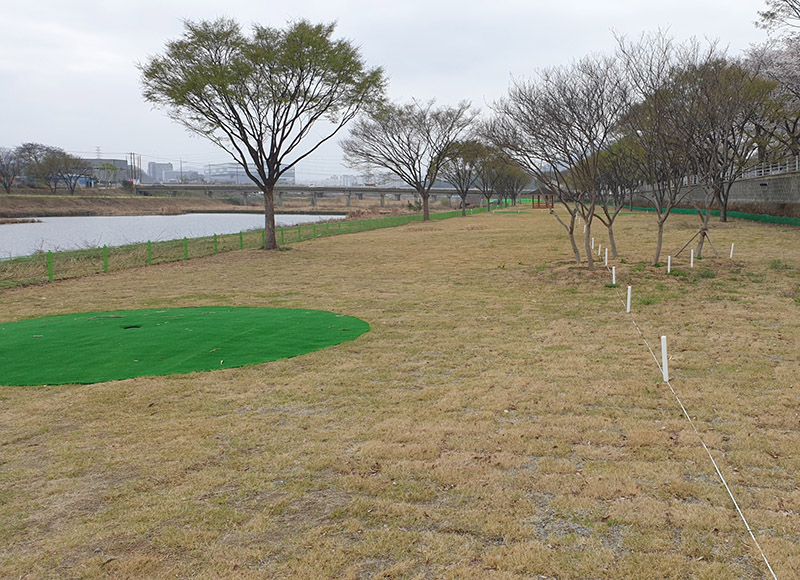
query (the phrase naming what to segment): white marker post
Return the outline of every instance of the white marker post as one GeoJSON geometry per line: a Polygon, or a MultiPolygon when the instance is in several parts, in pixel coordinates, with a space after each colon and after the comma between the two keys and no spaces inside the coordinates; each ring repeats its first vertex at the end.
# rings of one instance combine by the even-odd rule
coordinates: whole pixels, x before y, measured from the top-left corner
{"type": "Polygon", "coordinates": [[[670,274],[671,272],[671,256],[668,256],[667,273],[670,274]]]}
{"type": "Polygon", "coordinates": [[[730,255],[730,259],[733,259],[734,253],[734,243],[731,243],[730,255]]]}
{"type": "Polygon", "coordinates": [[[612,284],[615,285],[616,285],[616,267],[614,266],[612,266],[612,284]]]}
{"type": "Polygon", "coordinates": [[[691,249],[690,258],[690,268],[693,268],[694,266],[694,251],[695,250],[691,249]]]}
{"type": "Polygon", "coordinates": [[[606,268],[608,265],[608,248],[605,248],[605,251],[604,264],[606,268]]]}
{"type": "Polygon", "coordinates": [[[595,239],[593,236],[591,241],[592,245],[592,250],[596,249],[595,248],[595,239]]]}
{"type": "Polygon", "coordinates": [[[601,256],[601,252],[602,246],[601,244],[598,244],[597,252],[598,258],[601,256]]]}
{"type": "Polygon", "coordinates": [[[668,362],[667,349],[667,340],[666,336],[661,336],[661,343],[662,365],[662,370],[663,378],[664,382],[669,382],[668,362]]]}
{"type": "Polygon", "coordinates": [[[631,285],[627,286],[627,296],[626,309],[626,313],[630,313],[631,309],[631,285]]]}

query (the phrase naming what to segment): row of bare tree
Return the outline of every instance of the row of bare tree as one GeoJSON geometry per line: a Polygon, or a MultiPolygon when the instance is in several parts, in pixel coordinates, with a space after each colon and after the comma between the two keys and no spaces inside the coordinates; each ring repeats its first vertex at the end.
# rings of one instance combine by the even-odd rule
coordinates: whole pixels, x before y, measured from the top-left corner
{"type": "Polygon", "coordinates": [[[94,175],[94,170],[91,164],[85,160],[70,154],[59,148],[37,143],[25,143],[12,149],[0,147],[0,184],[6,193],[10,193],[13,185],[21,176],[26,178],[26,183],[33,185],[44,185],[53,193],[57,192],[59,186],[63,184],[72,196],[81,180],[91,179],[94,175]]]}
{"type": "Polygon", "coordinates": [[[731,187],[750,165],[800,152],[800,2],[796,0],[768,0],[769,10],[761,13],[763,27],[788,33],[739,57],[730,56],[714,42],[676,42],[662,31],[642,35],[636,42],[618,36],[616,54],[588,56],[568,66],[543,69],[531,80],[513,82],[507,97],[493,105],[494,116],[482,127],[481,135],[555,192],[569,219],[556,217],[568,233],[576,262],[583,260],[576,238],[576,223],[585,223],[584,254],[590,270],[593,266],[590,241],[595,217],[607,228],[611,252],[618,255],[612,226],[626,198],[645,197],[656,211],[657,237],[652,263],[657,264],[661,255],[664,224],[674,209],[684,202],[691,191],[702,190],[704,202],[696,205],[700,218],[697,255],[701,255],[708,236],[710,207],[717,205],[725,222],[731,187]]]}
{"type": "Polygon", "coordinates": [[[619,36],[616,54],[588,56],[569,65],[540,70],[533,79],[513,81],[508,96],[493,104],[491,117],[480,121],[467,102],[454,107],[435,107],[433,103],[380,104],[356,120],[341,147],[352,166],[382,167],[394,173],[421,195],[427,220],[429,189],[437,177],[445,177],[464,197],[472,186],[489,198],[510,181],[521,189],[533,175],[540,184],[554,193],[568,216],[565,220],[553,212],[567,232],[576,261],[594,268],[590,243],[595,218],[607,229],[611,253],[617,256],[613,225],[625,201],[635,195],[647,199],[656,212],[657,238],[652,263],[657,264],[661,254],[664,225],[674,209],[684,203],[689,193],[701,189],[705,202],[697,205],[701,220],[697,253],[701,255],[708,236],[710,207],[719,206],[726,221],[730,188],[749,166],[773,156],[800,152],[800,91],[793,93],[791,81],[775,64],[786,52],[786,47],[764,46],[745,57],[731,57],[715,43],[678,43],[660,31],[632,41],[619,36]],[[577,224],[585,225],[582,244],[576,239],[577,224]]]}
{"type": "MultiPolygon", "coordinates": [[[[659,261],[664,223],[693,188],[704,187],[707,209],[716,202],[725,214],[730,187],[753,160],[763,161],[777,150],[800,151],[800,100],[794,90],[800,40],[762,48],[747,57],[731,57],[714,43],[677,43],[662,32],[646,35],[634,42],[619,37],[616,54],[589,56],[567,66],[544,69],[531,79],[513,81],[507,97],[493,104],[491,118],[481,120],[467,101],[451,107],[415,100],[408,104],[387,103],[383,69],[367,67],[351,42],[331,38],[335,26],[298,21],[283,30],[255,25],[248,36],[234,20],[186,22],[183,36],[167,44],[165,52],[140,65],[145,98],[168,112],[173,119],[228,152],[265,195],[265,249],[276,249],[273,188],[282,174],[313,153],[351,121],[349,136],[340,143],[350,165],[389,170],[421,196],[425,220],[429,218],[429,191],[439,175],[447,179],[464,195],[474,186],[489,199],[498,190],[519,191],[521,181],[531,175],[556,195],[569,218],[557,217],[569,236],[576,261],[593,266],[589,241],[595,217],[608,229],[610,250],[616,255],[613,226],[625,198],[635,192],[649,198],[657,214],[658,238],[653,264],[659,261]],[[579,217],[586,226],[583,253],[575,236],[579,217]],[[788,73],[783,61],[793,59],[794,69],[788,73]]],[[[781,23],[792,16],[783,9],[796,5],[796,0],[769,0],[764,22],[781,23]]],[[[701,247],[708,238],[708,210],[699,231],[701,247]]]]}

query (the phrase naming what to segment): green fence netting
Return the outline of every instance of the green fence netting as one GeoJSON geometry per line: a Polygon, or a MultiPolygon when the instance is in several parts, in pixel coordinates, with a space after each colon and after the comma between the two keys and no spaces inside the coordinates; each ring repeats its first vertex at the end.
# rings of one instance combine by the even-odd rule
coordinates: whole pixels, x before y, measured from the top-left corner
{"type": "MultiPolygon", "coordinates": [[[[175,240],[139,243],[115,247],[102,247],[60,252],[42,252],[29,256],[0,260],[0,288],[34,284],[63,279],[207,256],[217,253],[261,248],[264,244],[264,229],[227,234],[175,240]]],[[[278,244],[282,246],[307,240],[336,235],[355,233],[405,225],[409,223],[424,221],[421,213],[356,220],[330,221],[279,228],[276,232],[278,244]]],[[[430,214],[431,220],[441,220],[463,215],[460,211],[435,212],[430,214]]],[[[467,210],[468,214],[486,212],[486,208],[472,208],[467,210]]]]}

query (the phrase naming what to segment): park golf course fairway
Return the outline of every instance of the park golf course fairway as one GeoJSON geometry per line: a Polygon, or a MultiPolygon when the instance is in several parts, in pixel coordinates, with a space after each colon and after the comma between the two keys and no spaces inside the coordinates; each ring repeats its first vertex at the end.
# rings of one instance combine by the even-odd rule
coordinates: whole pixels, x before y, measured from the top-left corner
{"type": "MultiPolygon", "coordinates": [[[[0,324],[73,314],[141,309],[271,308],[310,309],[345,314],[369,322],[370,333],[337,346],[263,364],[228,368],[229,354],[213,356],[214,372],[179,373],[94,383],[0,388],[0,578],[111,578],[260,580],[264,578],[502,580],[532,579],[762,580],[770,575],[699,440],[702,435],[780,580],[795,578],[800,567],[800,453],[800,228],[733,220],[727,224],[712,222],[711,237],[721,257],[709,252],[691,267],[688,255],[676,253],[698,230],[698,216],[674,214],[665,225],[664,248],[673,268],[650,266],[657,228],[654,215],[636,212],[620,216],[614,231],[620,255],[608,264],[616,268],[617,286],[606,268],[573,264],[569,239],[553,215],[525,206],[519,214],[482,214],[307,240],[277,252],[246,250],[0,291],[0,324]],[[657,349],[661,336],[668,336],[670,381],[698,429],[691,427],[643,341],[657,349]],[[626,286],[632,286],[631,313],[626,313],[626,286]]],[[[608,236],[596,226],[591,235],[605,247],[608,236]]],[[[336,328],[354,328],[336,317],[336,328]]]]}
{"type": "Polygon", "coordinates": [[[240,367],[300,355],[356,338],[369,329],[367,322],[354,318],[318,310],[242,307],[200,307],[109,311],[73,314],[21,320],[0,325],[0,385],[32,385],[100,382],[145,376],[153,376],[240,367]]]}

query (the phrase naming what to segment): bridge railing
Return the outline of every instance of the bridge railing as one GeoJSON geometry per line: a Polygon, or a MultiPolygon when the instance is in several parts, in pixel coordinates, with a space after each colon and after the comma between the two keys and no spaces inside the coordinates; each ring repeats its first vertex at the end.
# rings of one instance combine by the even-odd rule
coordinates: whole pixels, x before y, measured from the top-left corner
{"type": "Polygon", "coordinates": [[[771,163],[763,163],[755,166],[745,171],[742,176],[742,179],[749,179],[758,178],[766,176],[800,172],[800,156],[793,156],[771,163]]]}

